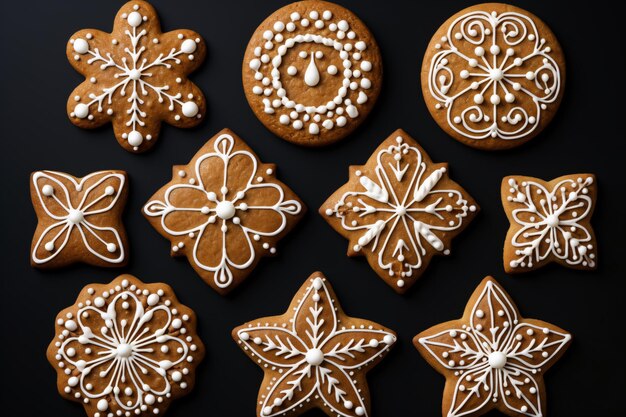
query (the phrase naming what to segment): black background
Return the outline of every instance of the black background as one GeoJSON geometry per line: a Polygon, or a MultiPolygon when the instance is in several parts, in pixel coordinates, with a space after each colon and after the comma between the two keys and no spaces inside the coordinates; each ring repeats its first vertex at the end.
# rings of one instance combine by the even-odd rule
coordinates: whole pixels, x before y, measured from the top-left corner
{"type": "Polygon", "coordinates": [[[485,275],[494,275],[512,295],[524,315],[553,323],[573,333],[573,345],[546,377],[549,416],[618,416],[626,388],[623,262],[626,246],[624,153],[624,23],[618,10],[606,2],[560,2],[518,1],[514,3],[535,13],[551,26],[567,55],[566,95],[555,118],[544,132],[525,146],[502,154],[473,150],[448,137],[433,121],[423,103],[419,77],[421,60],[431,35],[446,18],[472,3],[464,1],[405,2],[397,1],[341,1],[368,24],[380,45],[384,60],[384,85],[377,106],[359,129],[336,146],[311,150],[285,143],[268,132],[249,109],[241,85],[241,61],[247,42],[257,25],[285,1],[202,1],[198,0],[154,1],[165,31],[183,27],[198,31],[208,44],[207,62],[191,77],[204,92],[208,102],[207,118],[200,127],[186,131],[164,125],[158,144],[148,154],[134,155],[123,150],[114,139],[110,125],[95,131],[80,130],[69,122],[65,112],[66,98],[82,79],[65,60],[65,45],[71,34],[82,27],[109,30],[121,1],[50,0],[4,1],[1,12],[2,50],[1,58],[2,204],[2,337],[2,381],[0,413],[13,416],[82,416],[82,406],[58,397],[55,373],[44,354],[53,334],[55,313],[72,304],[83,285],[108,282],[124,271],[148,282],[165,282],[173,286],[180,300],[196,311],[208,355],[198,371],[196,388],[190,395],[173,403],[169,416],[253,416],[262,371],[244,355],[230,337],[231,328],[249,320],[283,312],[301,283],[317,269],[328,275],[348,315],[370,319],[396,330],[400,339],[391,353],[369,375],[374,416],[439,416],[444,379],[424,361],[410,343],[413,335],[436,323],[460,317],[470,293],[485,275]],[[186,164],[207,139],[225,126],[234,129],[264,161],[278,164],[278,176],[307,203],[310,212],[279,246],[277,258],[264,259],[242,286],[226,297],[219,296],[197,276],[185,260],[169,257],[169,243],[157,234],[139,212],[153,192],[170,180],[172,164],[186,164]],[[348,178],[348,164],[362,164],[384,138],[400,126],[421,143],[434,161],[449,161],[452,175],[483,207],[479,216],[453,243],[452,256],[435,258],[422,278],[403,296],[394,293],[369,267],[364,258],[346,258],[347,242],[329,227],[316,211],[323,201],[348,178]],[[131,263],[122,270],[77,266],[53,272],[38,271],[29,266],[29,247],[36,221],[29,197],[29,172],[42,169],[58,170],[81,176],[100,169],[123,169],[129,173],[131,190],[124,219],[130,239],[131,263]],[[502,247],[508,223],[500,203],[500,180],[507,174],[523,174],[548,179],[577,172],[593,172],[598,176],[599,196],[593,222],[599,245],[599,269],[595,272],[580,272],[553,265],[521,276],[507,277],[502,269],[502,247]]]}

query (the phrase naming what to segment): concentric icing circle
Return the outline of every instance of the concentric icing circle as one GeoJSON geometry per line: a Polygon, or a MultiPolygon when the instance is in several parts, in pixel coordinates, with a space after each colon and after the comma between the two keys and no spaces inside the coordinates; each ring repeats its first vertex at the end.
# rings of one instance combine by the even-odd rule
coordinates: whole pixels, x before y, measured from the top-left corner
{"type": "Polygon", "coordinates": [[[289,5],[277,11],[265,20],[255,32],[248,46],[243,63],[243,84],[250,106],[261,121],[278,136],[294,143],[311,146],[325,145],[345,137],[363,121],[373,106],[379,94],[382,74],[380,52],[369,30],[350,11],[331,3],[316,1],[304,1],[289,5]]]}

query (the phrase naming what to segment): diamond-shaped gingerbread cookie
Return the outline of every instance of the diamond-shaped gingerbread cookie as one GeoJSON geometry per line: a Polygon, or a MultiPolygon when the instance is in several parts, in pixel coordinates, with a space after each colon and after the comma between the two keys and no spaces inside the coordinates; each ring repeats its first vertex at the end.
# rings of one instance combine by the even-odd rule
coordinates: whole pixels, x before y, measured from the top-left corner
{"type": "Polygon", "coordinates": [[[230,130],[224,129],[207,142],[187,165],[173,167],[173,179],[154,194],[146,204],[143,210],[145,216],[160,234],[171,241],[171,256],[185,256],[203,280],[222,295],[236,287],[254,268],[261,257],[275,255],[277,242],[299,221],[307,208],[292,191],[275,177],[275,165],[262,163],[250,148],[230,130]]]}
{"type": "Polygon", "coordinates": [[[421,147],[405,132],[399,129],[387,138],[376,150],[364,166],[350,166],[350,179],[323,204],[319,212],[334,229],[349,240],[348,256],[365,256],[371,266],[386,283],[400,293],[405,292],[425,270],[432,257],[439,254],[449,255],[450,240],[463,230],[478,212],[478,206],[466,191],[448,177],[448,163],[433,163],[421,147]]]}
{"type": "Polygon", "coordinates": [[[55,327],[55,336],[47,350],[48,360],[57,372],[57,384],[60,395],[69,400],[82,403],[89,417],[138,416],[143,417],[163,414],[173,400],[185,395],[193,388],[196,368],[204,357],[204,347],[196,332],[196,318],[193,311],[180,303],[169,286],[161,283],[147,284],[130,275],[122,275],[108,284],[92,284],[85,287],[78,296],[75,304],[61,311],[57,316],[55,327]]]}
{"type": "Polygon", "coordinates": [[[234,339],[248,356],[263,369],[265,376],[259,391],[256,416],[267,417],[290,415],[297,416],[312,408],[319,408],[329,416],[357,417],[370,415],[370,401],[366,373],[379,362],[397,340],[394,332],[374,322],[347,316],[342,310],[330,284],[319,271],[310,276],[295,295],[286,313],[279,316],[259,318],[238,327],[231,332],[234,339]]]}
{"type": "Polygon", "coordinates": [[[184,29],[162,33],[156,10],[148,3],[141,0],[133,0],[122,6],[115,18],[112,34],[93,29],[80,30],[71,37],[67,45],[67,56],[71,65],[86,78],[71,94],[67,103],[67,112],[72,123],[83,128],[95,128],[111,121],[117,142],[128,151],[143,152],[155,144],[162,121],[177,127],[185,128],[197,125],[205,113],[206,107],[203,93],[186,77],[203,62],[207,48],[198,33],[184,29]]]}

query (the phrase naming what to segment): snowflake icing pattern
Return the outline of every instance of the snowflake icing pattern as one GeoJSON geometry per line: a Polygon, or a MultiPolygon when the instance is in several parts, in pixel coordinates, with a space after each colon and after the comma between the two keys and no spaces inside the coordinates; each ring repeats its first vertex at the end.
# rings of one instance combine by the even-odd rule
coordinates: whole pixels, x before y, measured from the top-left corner
{"type": "Polygon", "coordinates": [[[372,178],[360,170],[355,171],[362,190],[344,192],[334,206],[325,210],[325,215],[341,219],[341,229],[353,236],[358,236],[351,249],[355,253],[363,252],[370,262],[388,273],[389,277],[395,277],[395,288],[400,289],[404,287],[408,278],[418,271],[417,278],[425,268],[434,253],[450,254],[450,250],[446,248],[443,240],[444,236],[452,236],[465,226],[477,207],[458,185],[442,189],[439,183],[447,174],[446,164],[433,164],[418,146],[408,143],[401,135],[397,135],[393,144],[378,151],[376,157],[377,163],[372,178]]]}
{"type": "MultiPolygon", "coordinates": [[[[195,240],[190,258],[195,266],[213,275],[210,284],[222,289],[230,288],[234,280],[233,269],[241,271],[253,267],[258,258],[255,247],[265,238],[278,237],[286,228],[290,217],[301,213],[303,207],[298,200],[285,200],[285,191],[280,183],[262,182],[263,178],[258,176],[258,162],[254,155],[246,150],[234,150],[235,140],[230,134],[221,134],[214,143],[214,151],[205,153],[196,160],[194,170],[195,178],[190,178],[188,184],[176,184],[166,187],[163,201],[157,199],[149,201],[144,208],[144,213],[149,217],[160,217],[160,226],[173,239],[186,236],[195,240]],[[223,177],[218,179],[217,173],[223,173],[223,177]],[[185,222],[180,222],[184,216],[185,222]],[[236,179],[243,178],[243,182],[236,179]]],[[[277,249],[264,241],[261,246],[272,255],[277,249]]],[[[173,252],[178,252],[185,246],[179,243],[173,246],[173,252]]],[[[273,169],[266,169],[268,175],[273,173],[273,169]]],[[[187,176],[182,170],[178,175],[187,176]]]]}
{"type": "Polygon", "coordinates": [[[186,30],[164,33],[160,33],[158,17],[152,6],[143,1],[135,0],[123,6],[116,18],[113,32],[110,34],[94,30],[84,30],[77,33],[69,40],[68,56],[75,69],[87,77],[86,81],[75,89],[68,102],[68,111],[71,121],[81,127],[96,127],[111,120],[119,143],[128,150],[143,151],[149,148],[158,134],[162,120],[179,127],[190,127],[198,124],[204,112],[204,98],[201,92],[186,76],[198,66],[205,54],[201,38],[194,32],[186,30]]]}
{"type": "Polygon", "coordinates": [[[470,139],[480,140],[488,137],[509,140],[524,138],[531,134],[539,124],[542,112],[558,99],[561,86],[561,76],[559,67],[554,59],[549,55],[552,49],[540,35],[535,24],[530,17],[514,12],[499,13],[494,12],[474,11],[457,18],[450,26],[447,33],[435,47],[438,51],[432,59],[428,76],[429,91],[438,102],[434,108],[447,111],[447,124],[459,134],[470,139]],[[452,61],[456,65],[465,62],[464,68],[456,75],[451,68],[452,61]],[[523,94],[531,98],[526,105],[518,104],[519,99],[523,94]],[[519,54],[523,50],[529,49],[528,54],[519,54]]]}
{"type": "Polygon", "coordinates": [[[508,202],[517,204],[511,213],[512,221],[516,224],[515,231],[505,244],[514,246],[516,258],[511,259],[508,266],[513,270],[526,267],[531,268],[543,263],[550,255],[566,265],[594,268],[596,264],[592,232],[588,223],[593,211],[593,200],[588,189],[594,185],[594,176],[582,176],[575,179],[569,178],[560,180],[551,188],[538,181],[527,179],[520,182],[514,178],[508,178],[509,194],[506,198],[508,202]]]}
{"type": "Polygon", "coordinates": [[[449,400],[444,400],[444,415],[451,417],[482,414],[495,406],[508,414],[540,417],[544,414],[545,402],[543,387],[543,374],[563,353],[571,339],[570,334],[538,320],[526,320],[520,317],[515,306],[508,296],[491,277],[487,277],[475,292],[480,294],[470,308],[469,323],[455,321],[437,326],[418,335],[414,341],[424,356],[428,355],[436,360],[435,367],[447,373],[454,372],[454,378],[445,385],[454,391],[449,400]]]}
{"type": "Polygon", "coordinates": [[[309,279],[294,299],[297,303],[293,309],[293,315],[289,325],[266,323],[270,318],[258,320],[239,327],[233,332],[235,339],[248,354],[263,368],[279,369],[280,378],[272,378],[267,390],[263,386],[259,395],[259,415],[265,417],[279,416],[298,409],[319,396],[334,415],[345,417],[368,415],[368,408],[363,400],[359,384],[365,384],[364,378],[356,374],[380,359],[396,341],[396,335],[373,323],[361,320],[361,325],[341,326],[342,317],[337,314],[338,306],[325,279],[316,276],[309,279]]]}

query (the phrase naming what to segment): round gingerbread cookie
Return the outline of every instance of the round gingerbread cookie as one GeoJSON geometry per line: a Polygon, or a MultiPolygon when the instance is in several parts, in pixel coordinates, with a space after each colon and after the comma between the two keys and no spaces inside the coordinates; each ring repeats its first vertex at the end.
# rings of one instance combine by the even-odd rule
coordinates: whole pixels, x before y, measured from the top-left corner
{"type": "Polygon", "coordinates": [[[547,25],[531,13],[510,5],[498,3],[486,3],[467,8],[450,17],[435,33],[427,49],[422,65],[421,80],[424,99],[431,114],[440,127],[457,140],[472,147],[488,150],[508,149],[521,145],[539,134],[553,118],[562,98],[565,76],[565,64],[563,52],[555,36],[547,25]]]}
{"type": "Polygon", "coordinates": [[[296,144],[310,146],[326,145],[342,139],[353,131],[366,117],[374,105],[379,94],[382,80],[382,62],[379,49],[370,31],[351,11],[332,3],[312,0],[298,2],[285,6],[271,15],[257,28],[250,41],[245,53],[242,72],[244,90],[251,108],[262,123],[277,136],[296,144]]]}

